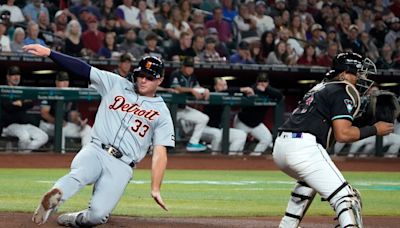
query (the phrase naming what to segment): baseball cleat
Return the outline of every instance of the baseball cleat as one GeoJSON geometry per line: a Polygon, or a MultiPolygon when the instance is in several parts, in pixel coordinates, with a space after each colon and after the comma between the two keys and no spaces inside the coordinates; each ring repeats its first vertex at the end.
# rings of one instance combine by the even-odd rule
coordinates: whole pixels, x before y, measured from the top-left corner
{"type": "Polygon", "coordinates": [[[80,227],[76,224],[76,220],[77,216],[82,212],[76,212],[72,213],[67,213],[63,214],[58,217],[57,222],[60,226],[73,227],[80,227]]]}
{"type": "Polygon", "coordinates": [[[55,188],[53,189],[52,189],[43,196],[40,203],[35,211],[33,216],[32,219],[33,222],[39,225],[44,224],[48,219],[51,214],[57,207],[60,203],[62,195],[62,193],[59,189],[55,188]]]}

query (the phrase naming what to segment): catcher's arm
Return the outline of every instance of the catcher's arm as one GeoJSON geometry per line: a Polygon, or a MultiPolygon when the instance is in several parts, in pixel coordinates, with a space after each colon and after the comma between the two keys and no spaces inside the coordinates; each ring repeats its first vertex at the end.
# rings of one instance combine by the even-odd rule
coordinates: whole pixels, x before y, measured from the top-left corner
{"type": "Polygon", "coordinates": [[[151,187],[151,195],[158,205],[165,210],[168,211],[168,210],[161,196],[160,191],[165,169],[167,164],[167,148],[164,146],[155,145],[153,150],[152,165],[151,187]]]}

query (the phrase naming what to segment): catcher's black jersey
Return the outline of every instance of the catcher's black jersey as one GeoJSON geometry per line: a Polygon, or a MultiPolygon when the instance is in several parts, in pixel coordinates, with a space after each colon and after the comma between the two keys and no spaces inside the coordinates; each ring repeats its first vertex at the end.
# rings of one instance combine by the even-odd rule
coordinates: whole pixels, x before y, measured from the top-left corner
{"type": "Polygon", "coordinates": [[[331,135],[332,121],[336,119],[349,119],[351,122],[358,111],[359,101],[359,96],[354,87],[348,83],[337,81],[335,82],[323,82],[315,86],[305,95],[289,118],[279,129],[279,131],[298,132],[304,132],[312,134],[317,138],[317,142],[327,148],[331,135]]]}

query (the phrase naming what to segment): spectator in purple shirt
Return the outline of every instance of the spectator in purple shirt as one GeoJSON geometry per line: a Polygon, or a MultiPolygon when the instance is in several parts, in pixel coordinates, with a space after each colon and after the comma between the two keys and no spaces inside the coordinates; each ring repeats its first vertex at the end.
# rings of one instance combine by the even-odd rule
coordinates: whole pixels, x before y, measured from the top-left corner
{"type": "Polygon", "coordinates": [[[221,7],[215,7],[213,11],[213,19],[210,20],[205,23],[206,27],[206,28],[215,27],[218,32],[218,37],[220,41],[226,43],[230,43],[232,40],[232,33],[230,24],[227,21],[223,20],[223,12],[221,7]]]}
{"type": "Polygon", "coordinates": [[[249,64],[255,64],[255,61],[252,59],[251,54],[249,48],[250,48],[248,43],[243,41],[239,43],[237,53],[230,56],[230,63],[249,64]]]}

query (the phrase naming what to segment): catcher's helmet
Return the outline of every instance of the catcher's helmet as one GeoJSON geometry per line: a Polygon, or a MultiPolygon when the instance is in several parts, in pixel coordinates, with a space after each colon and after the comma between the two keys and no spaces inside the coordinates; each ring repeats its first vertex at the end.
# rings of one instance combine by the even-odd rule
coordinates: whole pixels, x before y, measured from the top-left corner
{"type": "Polygon", "coordinates": [[[158,79],[164,76],[164,63],[159,58],[152,56],[144,56],[139,62],[138,67],[135,68],[133,72],[133,77],[135,78],[141,74],[143,74],[148,78],[158,79]]]}
{"type": "Polygon", "coordinates": [[[360,55],[356,53],[346,52],[337,55],[333,60],[332,64],[331,69],[326,75],[330,80],[342,72],[347,72],[353,74],[358,78],[356,86],[361,95],[365,94],[365,93],[372,85],[374,81],[367,79],[367,74],[376,74],[377,72],[375,64],[368,58],[364,58],[360,55]]]}

